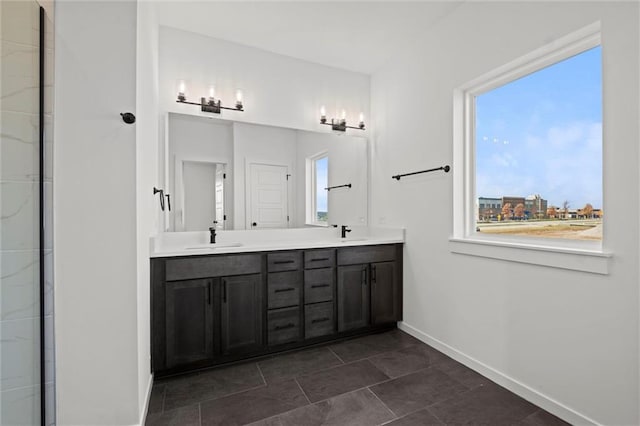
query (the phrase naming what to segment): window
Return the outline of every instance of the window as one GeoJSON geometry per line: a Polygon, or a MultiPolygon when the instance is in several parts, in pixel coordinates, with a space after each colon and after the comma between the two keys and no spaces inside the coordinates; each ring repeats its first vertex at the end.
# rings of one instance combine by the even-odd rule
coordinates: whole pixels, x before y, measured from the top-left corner
{"type": "Polygon", "coordinates": [[[312,225],[328,226],[328,190],[327,192],[328,182],[329,159],[327,153],[323,152],[307,158],[307,215],[306,223],[312,225]]]}
{"type": "MultiPolygon", "coordinates": [[[[602,253],[603,207],[602,54],[599,24],[594,24],[489,73],[461,87],[454,95],[454,236],[452,240],[515,247],[580,252],[602,253]]],[[[510,259],[530,263],[536,262],[517,259],[510,259]]]]}

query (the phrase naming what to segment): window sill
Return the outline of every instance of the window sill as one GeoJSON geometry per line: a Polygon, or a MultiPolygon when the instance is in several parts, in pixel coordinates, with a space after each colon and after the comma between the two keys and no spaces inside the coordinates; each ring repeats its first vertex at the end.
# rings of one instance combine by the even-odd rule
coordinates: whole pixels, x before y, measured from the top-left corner
{"type": "Polygon", "coordinates": [[[548,245],[506,241],[486,240],[478,238],[449,238],[450,251],[454,253],[502,260],[584,272],[607,275],[609,271],[609,262],[613,253],[604,252],[600,249],[584,248],[573,248],[548,245]]]}
{"type": "Polygon", "coordinates": [[[306,226],[319,227],[329,227],[329,224],[325,223],[320,223],[317,222],[313,223],[305,223],[306,226]]]}

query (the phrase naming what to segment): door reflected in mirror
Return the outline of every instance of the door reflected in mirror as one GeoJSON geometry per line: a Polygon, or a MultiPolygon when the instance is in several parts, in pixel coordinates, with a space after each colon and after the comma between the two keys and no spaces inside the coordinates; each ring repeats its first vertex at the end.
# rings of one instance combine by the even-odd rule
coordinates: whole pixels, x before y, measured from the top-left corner
{"type": "Polygon", "coordinates": [[[225,192],[226,164],[201,161],[182,160],[181,164],[182,174],[182,191],[178,191],[176,201],[178,201],[175,215],[179,222],[175,226],[176,230],[189,231],[199,231],[214,227],[219,230],[225,230],[225,206],[224,199],[225,192]]]}

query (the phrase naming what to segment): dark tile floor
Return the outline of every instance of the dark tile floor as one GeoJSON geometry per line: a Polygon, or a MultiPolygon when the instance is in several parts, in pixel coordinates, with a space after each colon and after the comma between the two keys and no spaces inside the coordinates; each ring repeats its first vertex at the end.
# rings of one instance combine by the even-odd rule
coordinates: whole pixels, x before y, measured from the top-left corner
{"type": "Polygon", "coordinates": [[[275,356],[257,361],[157,381],[153,387],[146,426],[171,425],[180,426],[237,425],[251,424],[255,426],[376,425],[459,425],[464,424],[487,425],[551,426],[567,424],[427,345],[398,330],[275,356]]]}

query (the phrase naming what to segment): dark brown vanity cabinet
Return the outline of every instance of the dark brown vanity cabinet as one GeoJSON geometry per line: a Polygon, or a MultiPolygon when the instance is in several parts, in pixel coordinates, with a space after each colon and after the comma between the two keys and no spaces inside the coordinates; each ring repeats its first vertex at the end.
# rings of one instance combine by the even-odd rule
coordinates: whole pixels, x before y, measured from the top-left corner
{"type": "Polygon", "coordinates": [[[223,355],[240,354],[259,350],[263,346],[262,319],[263,315],[262,302],[262,283],[261,274],[246,275],[220,278],[221,292],[222,290],[220,323],[221,329],[221,351],[223,355]]]}
{"type": "Polygon", "coordinates": [[[401,245],[382,245],[378,246],[363,246],[338,249],[337,297],[338,303],[338,331],[341,332],[397,322],[401,319],[401,245]]]}
{"type": "Polygon", "coordinates": [[[151,260],[152,369],[158,377],[235,361],[243,359],[394,327],[402,312],[402,244],[380,245],[246,253],[157,258],[151,260]]]}
{"type": "Polygon", "coordinates": [[[303,295],[302,280],[302,250],[267,253],[267,291],[268,295],[267,332],[268,346],[275,346],[298,342],[302,339],[302,323],[300,307],[303,295]]]}
{"type": "Polygon", "coordinates": [[[370,295],[368,279],[368,265],[362,263],[361,265],[339,266],[338,269],[337,289],[338,309],[338,331],[346,331],[365,327],[369,325],[370,321],[369,310],[370,312],[370,295]]]}
{"type": "Polygon", "coordinates": [[[397,321],[400,319],[399,312],[400,307],[399,294],[398,274],[395,261],[388,261],[370,264],[371,317],[371,321],[373,325],[383,324],[397,321]]]}
{"type": "Polygon", "coordinates": [[[258,254],[244,254],[240,255],[211,256],[159,259],[153,259],[151,263],[152,283],[151,301],[152,319],[152,367],[154,371],[168,373],[207,366],[229,359],[263,351],[264,344],[263,331],[264,302],[263,291],[262,256],[258,254]]]}
{"type": "Polygon", "coordinates": [[[335,266],[336,260],[336,249],[329,249],[307,250],[304,254],[304,307],[305,339],[312,339],[331,335],[336,333],[335,312],[336,270],[335,266]]]}
{"type": "Polygon", "coordinates": [[[214,356],[214,336],[213,317],[214,313],[213,300],[213,279],[197,279],[195,280],[167,282],[165,289],[166,313],[166,364],[168,368],[183,364],[212,360],[214,356]]]}

